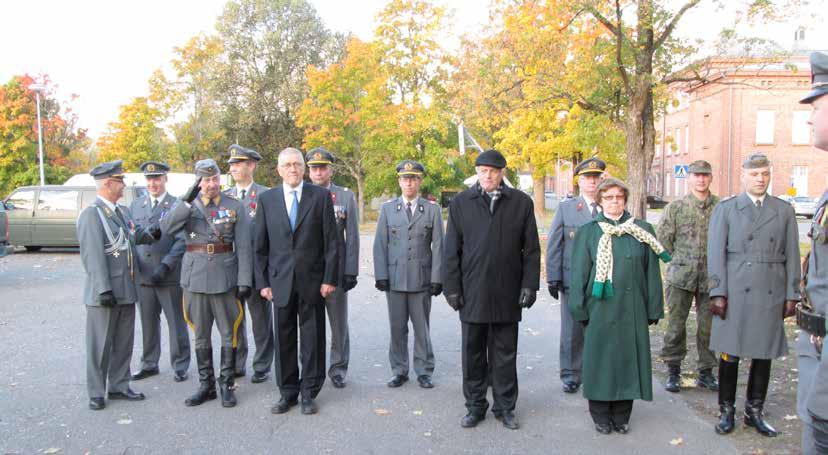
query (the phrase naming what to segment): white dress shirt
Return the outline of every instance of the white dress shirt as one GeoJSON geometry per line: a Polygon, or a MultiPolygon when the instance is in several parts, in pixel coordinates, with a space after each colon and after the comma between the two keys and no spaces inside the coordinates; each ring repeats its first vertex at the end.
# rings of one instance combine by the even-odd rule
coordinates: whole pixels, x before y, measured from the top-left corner
{"type": "Polygon", "coordinates": [[[764,201],[767,195],[767,193],[764,194],[760,197],[756,197],[749,193],[746,193],[749,197],[755,206],[758,199],[764,206],[764,201]]]}
{"type": "Polygon", "coordinates": [[[303,186],[304,182],[300,182],[298,186],[294,188],[283,182],[283,189],[286,209],[289,215],[294,197],[292,193],[294,191],[298,192],[296,193],[298,203],[301,203],[302,193],[303,186]]]}
{"type": "Polygon", "coordinates": [[[155,207],[156,205],[156,201],[157,201],[159,205],[165,198],[167,193],[165,192],[156,198],[155,198],[150,195],[150,202],[151,208],[155,207]]]}
{"type": "Polygon", "coordinates": [[[409,207],[406,205],[411,202],[411,206],[410,210],[412,218],[415,215],[417,206],[418,196],[411,200],[409,200],[404,196],[402,196],[403,202],[403,207],[405,208],[409,207]]]}

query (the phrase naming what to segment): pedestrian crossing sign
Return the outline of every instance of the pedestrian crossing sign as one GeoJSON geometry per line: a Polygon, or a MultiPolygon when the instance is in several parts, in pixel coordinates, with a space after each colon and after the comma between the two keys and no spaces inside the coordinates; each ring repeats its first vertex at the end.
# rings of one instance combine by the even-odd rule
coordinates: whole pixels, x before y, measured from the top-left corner
{"type": "Polygon", "coordinates": [[[674,168],[674,175],[676,179],[682,179],[687,178],[687,176],[689,172],[689,165],[675,165],[674,168]]]}

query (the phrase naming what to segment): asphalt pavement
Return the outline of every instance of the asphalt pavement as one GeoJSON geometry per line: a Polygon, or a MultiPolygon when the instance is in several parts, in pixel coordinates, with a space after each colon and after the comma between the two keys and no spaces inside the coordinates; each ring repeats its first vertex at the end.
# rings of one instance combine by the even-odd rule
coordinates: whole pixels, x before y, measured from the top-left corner
{"type": "MultiPolygon", "coordinates": [[[[678,395],[669,395],[656,383],[654,402],[636,401],[631,419],[632,431],[627,435],[600,435],[594,431],[583,396],[563,394],[558,377],[558,346],[560,307],[544,290],[533,308],[525,312],[520,328],[518,367],[520,391],[516,413],[521,423],[520,431],[507,430],[490,414],[476,429],[463,429],[458,424],[465,412],[461,386],[460,323],[442,297],[433,300],[431,335],[436,357],[435,389],[421,389],[413,379],[397,390],[384,385],[391,375],[388,363],[389,332],[385,297],[374,289],[370,236],[363,236],[359,285],[350,294],[351,360],[346,389],[334,389],[328,381],[317,399],[321,411],[312,417],[300,414],[298,407],[279,417],[268,412],[278,397],[274,381],[251,385],[249,377],[239,379],[238,407],[224,410],[218,400],[193,408],[184,407],[183,400],[197,388],[195,358],[187,382],[174,383],[165,346],[162,354],[161,375],[132,383],[133,389],[148,394],[144,402],[108,402],[106,410],[95,412],[86,408],[84,336],[85,310],[81,300],[84,275],[77,250],[18,253],[0,261],[0,454],[60,453],[65,454],[181,454],[224,453],[398,454],[417,453],[458,454],[466,453],[529,454],[730,454],[738,452],[731,439],[714,434],[715,415],[697,416],[678,395]]],[[[140,360],[140,322],[136,326],[133,370],[140,360]]],[[[166,326],[163,322],[162,346],[167,343],[166,326]]]]}

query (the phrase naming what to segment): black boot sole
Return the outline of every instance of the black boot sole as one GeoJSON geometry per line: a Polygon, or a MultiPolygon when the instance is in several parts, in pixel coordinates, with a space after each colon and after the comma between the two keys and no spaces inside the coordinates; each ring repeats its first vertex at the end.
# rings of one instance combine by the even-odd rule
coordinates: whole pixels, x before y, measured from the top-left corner
{"type": "Polygon", "coordinates": [[[185,405],[189,407],[193,407],[201,405],[208,401],[216,400],[218,395],[214,394],[209,394],[211,395],[207,395],[204,399],[198,400],[193,400],[189,398],[185,400],[185,405]]]}
{"type": "Polygon", "coordinates": [[[755,429],[757,433],[766,437],[774,437],[778,436],[778,432],[771,432],[761,431],[755,424],[752,420],[753,419],[745,418],[744,421],[745,425],[747,426],[755,429]]]}

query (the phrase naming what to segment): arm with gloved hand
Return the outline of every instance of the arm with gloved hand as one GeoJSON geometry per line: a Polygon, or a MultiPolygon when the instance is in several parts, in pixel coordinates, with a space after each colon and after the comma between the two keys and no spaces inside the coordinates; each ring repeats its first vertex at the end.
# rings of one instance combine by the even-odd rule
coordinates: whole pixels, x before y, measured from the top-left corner
{"type": "Polygon", "coordinates": [[[159,264],[154,269],[150,278],[153,283],[156,284],[166,281],[170,281],[168,278],[168,274],[177,267],[180,263],[186,250],[185,238],[183,232],[179,232],[175,235],[175,239],[168,252],[164,256],[159,264]]]}
{"type": "Polygon", "coordinates": [[[524,219],[525,221],[523,236],[522,254],[523,256],[522,260],[523,264],[522,268],[523,274],[521,282],[521,290],[518,304],[523,308],[528,309],[533,305],[536,299],[536,293],[539,287],[540,277],[540,258],[541,252],[537,226],[532,205],[528,204],[524,219]]]}
{"type": "Polygon", "coordinates": [[[563,275],[564,229],[564,209],[559,206],[553,218],[548,235],[547,243],[546,262],[547,280],[549,293],[554,299],[559,300],[561,291],[563,291],[563,275]]]}
{"type": "Polygon", "coordinates": [[[201,181],[201,177],[197,177],[195,182],[182,197],[181,200],[176,202],[173,207],[160,221],[160,228],[163,235],[175,235],[184,228],[190,216],[191,204],[195,199],[199,193],[200,189],[199,185],[201,181]]]}
{"type": "Polygon", "coordinates": [[[380,215],[377,223],[373,246],[373,252],[375,284],[376,289],[382,292],[387,292],[390,288],[389,282],[388,261],[388,234],[385,205],[380,208],[380,215]]]}

